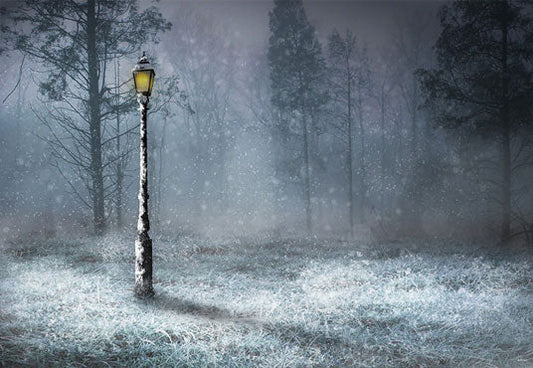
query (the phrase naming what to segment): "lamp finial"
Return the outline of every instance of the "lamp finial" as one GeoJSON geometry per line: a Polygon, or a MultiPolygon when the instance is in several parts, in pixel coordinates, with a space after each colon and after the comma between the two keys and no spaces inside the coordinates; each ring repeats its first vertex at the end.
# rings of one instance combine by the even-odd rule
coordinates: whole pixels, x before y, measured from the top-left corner
{"type": "Polygon", "coordinates": [[[143,54],[139,60],[139,64],[149,64],[148,57],[147,59],[146,54],[144,50],[143,53],[143,54]]]}

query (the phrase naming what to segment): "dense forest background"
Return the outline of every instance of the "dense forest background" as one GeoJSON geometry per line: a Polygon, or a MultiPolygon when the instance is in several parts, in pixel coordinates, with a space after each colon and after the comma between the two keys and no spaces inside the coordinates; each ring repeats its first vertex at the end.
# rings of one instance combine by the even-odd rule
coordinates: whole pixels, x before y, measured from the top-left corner
{"type": "Polygon", "coordinates": [[[474,2],[317,2],[287,1],[261,2],[87,1],[2,1],[2,102],[0,106],[1,210],[2,235],[9,238],[132,231],[136,219],[138,180],[138,115],[130,72],[144,49],[157,70],[148,124],[150,208],[153,233],[197,232],[210,236],[258,234],[314,235],[326,238],[388,240],[441,237],[474,240],[531,239],[533,216],[532,167],[533,47],[533,9],[530,1],[474,2]]]}

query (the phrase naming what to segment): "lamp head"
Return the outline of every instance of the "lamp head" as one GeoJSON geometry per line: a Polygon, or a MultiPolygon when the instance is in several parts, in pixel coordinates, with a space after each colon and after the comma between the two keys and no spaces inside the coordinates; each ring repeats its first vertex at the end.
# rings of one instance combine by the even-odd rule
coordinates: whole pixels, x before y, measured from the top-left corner
{"type": "Polygon", "coordinates": [[[155,72],[143,51],[143,54],[138,63],[137,63],[132,71],[136,92],[141,95],[150,96],[152,91],[155,74],[155,72]]]}

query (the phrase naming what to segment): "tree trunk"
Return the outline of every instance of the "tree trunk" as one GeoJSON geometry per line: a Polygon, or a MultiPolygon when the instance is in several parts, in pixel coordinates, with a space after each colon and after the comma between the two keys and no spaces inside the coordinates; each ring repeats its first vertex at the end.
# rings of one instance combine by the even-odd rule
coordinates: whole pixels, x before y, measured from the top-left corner
{"type": "Polygon", "coordinates": [[[503,137],[502,141],[503,147],[502,158],[503,162],[502,169],[502,211],[502,222],[501,237],[503,242],[510,237],[511,231],[511,152],[509,110],[508,81],[508,28],[507,19],[508,5],[506,1],[501,4],[503,8],[502,17],[502,79],[502,99],[503,103],[501,112],[502,118],[503,137]]]}
{"type": "Polygon", "coordinates": [[[386,106],[385,95],[385,85],[383,84],[381,88],[380,104],[381,116],[380,126],[381,128],[381,169],[380,167],[381,173],[381,191],[380,196],[381,202],[380,204],[383,212],[385,203],[385,188],[386,186],[385,181],[386,151],[385,123],[386,106]]]}
{"type": "Polygon", "coordinates": [[[346,57],[346,63],[348,75],[347,91],[348,111],[348,119],[347,123],[348,137],[347,167],[348,181],[348,196],[349,218],[350,232],[349,230],[350,239],[354,239],[354,217],[353,194],[353,161],[352,163],[353,156],[352,115],[352,103],[351,78],[349,60],[349,56],[347,52],[346,57]]]}
{"type": "Polygon", "coordinates": [[[159,225],[161,222],[161,212],[162,194],[163,172],[163,159],[165,147],[165,136],[166,132],[167,119],[165,119],[162,130],[161,139],[159,145],[159,153],[158,157],[159,161],[158,173],[159,173],[157,180],[158,180],[157,187],[157,195],[156,210],[158,222],[159,225]]]}
{"type": "Polygon", "coordinates": [[[96,235],[103,235],[105,228],[104,194],[101,142],[100,98],[98,88],[98,62],[96,44],[96,25],[95,0],[89,0],[87,12],[87,49],[88,55],[89,89],[90,135],[91,159],[92,191],[92,203],[94,230],[96,235]]]}
{"type": "Polygon", "coordinates": [[[307,231],[310,235],[312,231],[311,205],[310,192],[310,173],[309,158],[308,139],[309,141],[308,132],[307,121],[305,112],[302,110],[303,137],[304,163],[305,168],[304,187],[304,195],[306,215],[306,223],[307,231]]]}
{"type": "MultiPolygon", "coordinates": [[[[121,146],[120,123],[120,113],[117,107],[116,116],[116,124],[117,140],[116,144],[117,156],[117,162],[116,166],[117,174],[117,182],[116,207],[116,215],[117,227],[119,230],[122,229],[123,224],[122,215],[122,205],[123,183],[124,176],[123,171],[123,162],[124,158],[121,157],[121,146]]],[[[116,63],[116,69],[115,78],[117,105],[118,107],[119,101],[119,61],[117,58],[116,63]]]]}
{"type": "Polygon", "coordinates": [[[415,75],[413,73],[413,90],[411,106],[411,140],[412,138],[411,145],[412,143],[411,150],[411,168],[417,159],[418,153],[418,126],[417,122],[418,118],[417,113],[417,108],[418,96],[417,83],[415,75]]]}
{"type": "Polygon", "coordinates": [[[501,237],[503,241],[507,240],[511,234],[511,163],[510,140],[510,132],[507,122],[505,129],[503,140],[503,178],[502,195],[503,213],[501,237]]]}
{"type": "Polygon", "coordinates": [[[361,87],[359,87],[358,108],[358,116],[360,132],[361,147],[360,168],[360,213],[359,215],[361,224],[365,222],[365,217],[364,212],[366,205],[366,174],[365,157],[366,153],[365,150],[365,146],[363,118],[363,114],[362,107],[363,109],[362,94],[361,87]]]}
{"type": "Polygon", "coordinates": [[[137,229],[138,234],[135,243],[135,293],[138,297],[143,298],[152,297],[154,294],[152,283],[152,241],[148,234],[150,228],[148,214],[148,179],[147,156],[147,126],[146,128],[148,98],[140,96],[139,103],[141,115],[140,130],[140,170],[139,207],[139,211],[137,229]],[[143,97],[147,101],[142,101],[143,97]]]}
{"type": "Polygon", "coordinates": [[[117,227],[119,230],[122,229],[123,225],[122,210],[123,205],[122,203],[123,185],[124,175],[122,169],[122,163],[119,163],[117,168],[117,184],[116,207],[116,211],[117,211],[116,215],[117,227]]]}
{"type": "Polygon", "coordinates": [[[157,180],[158,173],[156,169],[156,150],[157,146],[155,136],[155,137],[150,140],[150,150],[149,148],[150,155],[148,160],[150,168],[148,171],[149,180],[152,184],[151,207],[151,223],[157,227],[159,223],[158,214],[158,207],[157,185],[158,181],[157,180]]]}

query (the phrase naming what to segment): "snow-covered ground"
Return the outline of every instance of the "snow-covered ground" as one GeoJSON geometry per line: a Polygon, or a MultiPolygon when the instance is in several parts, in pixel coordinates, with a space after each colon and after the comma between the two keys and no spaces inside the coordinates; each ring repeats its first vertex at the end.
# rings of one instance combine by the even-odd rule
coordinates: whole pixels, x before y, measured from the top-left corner
{"type": "Polygon", "coordinates": [[[134,257],[134,237],[115,236],[97,240],[91,239],[12,243],[3,245],[0,267],[0,366],[12,367],[25,366],[236,367],[533,367],[533,256],[526,250],[507,251],[469,247],[451,243],[371,245],[310,240],[235,239],[216,241],[189,236],[154,239],[154,266],[156,298],[151,301],[139,301],[133,297],[134,257]]]}

